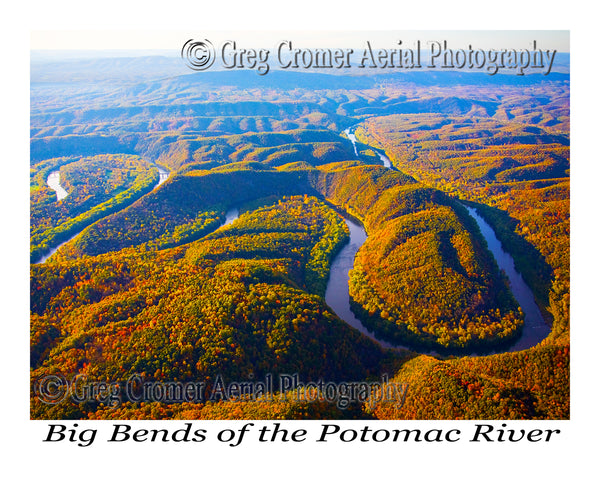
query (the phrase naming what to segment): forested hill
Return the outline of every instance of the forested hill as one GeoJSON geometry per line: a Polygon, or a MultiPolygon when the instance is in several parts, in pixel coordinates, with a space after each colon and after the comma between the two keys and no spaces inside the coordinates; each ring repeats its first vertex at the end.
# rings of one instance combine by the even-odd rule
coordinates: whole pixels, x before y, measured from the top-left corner
{"type": "Polygon", "coordinates": [[[368,75],[270,71],[265,77],[249,71],[180,73],[173,62],[146,57],[55,62],[32,70],[30,166],[31,258],[34,262],[62,241],[69,240],[46,263],[31,265],[31,414],[32,418],[569,418],[569,261],[570,87],[568,74],[532,75],[494,75],[460,72],[402,72],[368,75]],[[84,376],[91,382],[125,382],[134,374],[150,382],[205,382],[209,394],[217,377],[236,382],[270,375],[298,373],[304,380],[369,381],[385,376],[410,387],[404,408],[358,400],[345,410],[327,401],[303,402],[284,394],[274,398],[186,402],[124,401],[115,407],[94,397],[84,402],[43,402],[36,389],[44,375],[84,376]],[[540,344],[520,352],[472,356],[507,349],[521,333],[524,316],[464,204],[474,207],[494,228],[517,264],[552,330],[540,344]],[[343,215],[361,221],[369,236],[355,258],[349,289],[353,312],[380,337],[409,348],[402,353],[387,351],[346,324],[326,303],[324,294],[331,262],[349,238],[343,215]],[[50,173],[58,174],[68,196],[59,201],[46,182],[50,173]],[[236,222],[220,229],[226,213],[234,207],[241,212],[236,222]],[[384,168],[378,154],[387,153],[393,168],[384,168]],[[169,179],[159,184],[158,167],[169,171],[169,179]],[[358,143],[350,142],[349,127],[358,143]]]}

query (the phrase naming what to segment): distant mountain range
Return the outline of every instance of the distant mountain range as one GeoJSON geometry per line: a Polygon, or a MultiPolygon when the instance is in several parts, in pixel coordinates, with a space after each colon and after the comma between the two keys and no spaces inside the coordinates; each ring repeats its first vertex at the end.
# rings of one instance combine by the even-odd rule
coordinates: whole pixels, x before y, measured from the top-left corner
{"type": "Polygon", "coordinates": [[[557,53],[552,73],[547,76],[536,73],[530,73],[520,76],[511,73],[491,75],[481,72],[430,70],[413,71],[398,69],[383,73],[382,69],[332,69],[323,74],[323,68],[318,72],[307,70],[272,70],[266,75],[261,76],[252,70],[224,70],[214,65],[210,71],[193,73],[176,52],[166,55],[151,55],[102,57],[100,52],[90,52],[90,58],[84,58],[87,52],[65,52],[61,57],[60,52],[49,52],[31,51],[31,84],[46,83],[109,83],[130,84],[154,80],[167,80],[171,82],[193,83],[207,85],[228,85],[247,88],[281,88],[342,89],[365,88],[391,82],[407,82],[422,85],[434,84],[489,85],[507,84],[512,85],[527,85],[549,80],[558,81],[569,81],[570,54],[566,53],[557,53]]]}

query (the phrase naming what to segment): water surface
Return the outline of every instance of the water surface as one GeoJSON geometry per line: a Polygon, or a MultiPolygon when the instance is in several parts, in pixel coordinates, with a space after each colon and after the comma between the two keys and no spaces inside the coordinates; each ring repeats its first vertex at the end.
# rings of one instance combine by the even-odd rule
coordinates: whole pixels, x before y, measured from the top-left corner
{"type": "Polygon", "coordinates": [[[60,181],[60,174],[59,170],[55,170],[57,171],[52,171],[49,175],[47,179],[47,185],[56,192],[57,197],[57,201],[60,201],[68,196],[68,192],[61,186],[60,181]]]}
{"type": "Polygon", "coordinates": [[[350,307],[349,283],[349,271],[353,268],[355,256],[359,249],[366,240],[367,236],[364,227],[353,220],[345,218],[345,221],[350,231],[350,240],[336,256],[332,262],[325,295],[325,301],[338,316],[352,327],[381,345],[382,347],[402,350],[406,349],[401,346],[395,346],[387,342],[380,340],[369,330],[365,327],[359,319],[355,316],[350,307]]]}
{"type": "MultiPolygon", "coordinates": [[[[353,132],[353,127],[351,127],[343,131],[352,143],[354,150],[356,156],[358,157],[358,154],[356,144],[357,140],[355,135],[353,132]]],[[[391,169],[392,167],[391,161],[389,159],[386,155],[379,152],[376,152],[383,164],[385,168],[391,169]]]]}
{"type": "Polygon", "coordinates": [[[550,327],[543,319],[541,312],[536,303],[532,291],[525,282],[521,274],[516,271],[514,260],[511,255],[504,250],[492,227],[480,216],[474,208],[466,206],[469,213],[476,221],[488,245],[488,247],[501,270],[507,275],[510,283],[510,289],[524,313],[524,324],[522,334],[518,340],[508,351],[519,351],[532,347],[548,336],[550,332],[550,327]]]}

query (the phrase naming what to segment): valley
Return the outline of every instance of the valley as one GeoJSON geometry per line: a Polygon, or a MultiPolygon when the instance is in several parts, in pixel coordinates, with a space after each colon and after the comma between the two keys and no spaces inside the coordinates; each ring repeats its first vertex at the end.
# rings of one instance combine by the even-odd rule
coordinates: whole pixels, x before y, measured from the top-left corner
{"type": "Polygon", "coordinates": [[[275,71],[263,76],[247,71],[207,72],[130,81],[108,59],[97,62],[111,77],[91,95],[83,64],[81,81],[67,84],[46,78],[32,84],[30,182],[31,417],[43,419],[271,419],[332,418],[392,419],[569,419],[569,181],[570,167],[569,74],[512,76],[451,72],[427,76],[420,72],[368,75],[336,75],[275,71]],[[337,402],[279,391],[272,397],[208,401],[218,379],[234,383],[294,373],[310,382],[370,382],[384,377],[408,388],[402,407],[361,399],[341,409],[337,402]],[[136,374],[146,382],[204,382],[206,397],[197,402],[121,401],[117,407],[92,398],[74,402],[67,386],[78,375],[90,383],[108,381],[124,385],[136,374]],[[58,401],[42,401],[39,381],[52,375],[65,379],[58,401]],[[59,198],[47,181],[58,173],[66,196],[59,198]],[[506,267],[498,260],[502,252],[514,265],[506,267]]]}

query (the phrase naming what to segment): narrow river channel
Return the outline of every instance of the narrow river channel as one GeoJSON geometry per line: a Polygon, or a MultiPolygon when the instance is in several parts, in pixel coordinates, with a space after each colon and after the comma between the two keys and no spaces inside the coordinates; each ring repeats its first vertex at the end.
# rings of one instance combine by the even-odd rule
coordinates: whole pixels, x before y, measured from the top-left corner
{"type": "Polygon", "coordinates": [[[223,223],[219,228],[221,228],[232,223],[237,219],[239,218],[239,209],[236,207],[234,207],[229,209],[226,213],[225,219],[223,223]]]}
{"type": "Polygon", "coordinates": [[[343,131],[344,132],[353,145],[355,156],[357,156],[358,158],[358,153],[356,145],[356,137],[354,133],[354,127],[350,127],[343,131]]]}
{"type": "MultiPolygon", "coordinates": [[[[356,144],[357,140],[353,130],[357,127],[348,127],[344,132],[353,145],[355,155],[358,157],[358,153],[356,144]]],[[[393,169],[392,164],[389,158],[385,155],[377,151],[377,154],[385,167],[389,169],[393,169]]]]}

